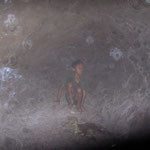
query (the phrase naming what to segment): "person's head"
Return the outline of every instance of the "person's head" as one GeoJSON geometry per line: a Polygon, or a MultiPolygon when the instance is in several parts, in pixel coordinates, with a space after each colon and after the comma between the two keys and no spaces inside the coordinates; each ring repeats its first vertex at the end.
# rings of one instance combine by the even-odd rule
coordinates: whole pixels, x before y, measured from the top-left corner
{"type": "Polygon", "coordinates": [[[73,62],[72,65],[72,70],[76,73],[80,75],[83,73],[84,65],[82,61],[81,60],[77,60],[73,62]]]}

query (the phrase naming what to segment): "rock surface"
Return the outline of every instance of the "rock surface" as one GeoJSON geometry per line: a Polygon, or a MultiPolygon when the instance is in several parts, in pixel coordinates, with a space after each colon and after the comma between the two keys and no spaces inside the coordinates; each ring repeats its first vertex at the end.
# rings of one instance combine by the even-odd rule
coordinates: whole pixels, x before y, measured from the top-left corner
{"type": "Polygon", "coordinates": [[[150,8],[148,0],[144,1],[133,0],[129,1],[119,0],[88,0],[84,1],[76,0],[66,0],[62,1],[58,0],[40,0],[36,1],[32,0],[1,0],[0,3],[0,149],[13,149],[18,150],[41,149],[45,149],[49,148],[53,149],[66,148],[77,148],[76,145],[82,145],[89,141],[80,137],[76,138],[65,130],[62,125],[69,117],[74,116],[78,118],[79,123],[93,123],[106,129],[112,136],[102,134],[97,137],[99,141],[108,141],[113,137],[119,137],[126,138],[136,135],[136,136],[150,132],[150,125],[149,121],[150,117],[150,41],[150,8]],[[87,92],[86,104],[85,105],[88,111],[81,114],[76,111],[73,115],[67,107],[64,94],[62,98],[63,102],[59,105],[53,103],[57,94],[57,89],[71,69],[70,66],[75,59],[80,59],[84,61],[85,67],[85,76],[89,84],[89,88],[87,92]]]}

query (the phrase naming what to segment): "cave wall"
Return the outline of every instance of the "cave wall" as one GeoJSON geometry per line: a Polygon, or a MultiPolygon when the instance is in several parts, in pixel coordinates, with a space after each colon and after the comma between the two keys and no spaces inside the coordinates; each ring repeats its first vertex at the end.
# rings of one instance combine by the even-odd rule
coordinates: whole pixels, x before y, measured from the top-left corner
{"type": "Polygon", "coordinates": [[[73,61],[79,58],[85,63],[85,75],[88,81],[89,85],[87,96],[87,107],[89,107],[91,115],[91,121],[96,122],[104,126],[110,131],[116,134],[127,135],[140,131],[145,132],[149,129],[149,125],[148,121],[150,117],[150,104],[149,100],[150,96],[150,43],[150,18],[149,14],[150,10],[149,4],[141,4],[137,9],[133,7],[125,1],[119,0],[114,1],[112,0],[105,1],[91,0],[80,1],[66,0],[62,1],[58,0],[43,0],[45,1],[25,0],[16,1],[10,0],[0,1],[0,78],[0,93],[1,121],[7,125],[7,118],[11,119],[11,113],[16,111],[20,108],[33,108],[38,103],[43,103],[43,101],[47,103],[55,98],[58,86],[64,79],[67,74],[71,69],[70,66],[73,61]]]}

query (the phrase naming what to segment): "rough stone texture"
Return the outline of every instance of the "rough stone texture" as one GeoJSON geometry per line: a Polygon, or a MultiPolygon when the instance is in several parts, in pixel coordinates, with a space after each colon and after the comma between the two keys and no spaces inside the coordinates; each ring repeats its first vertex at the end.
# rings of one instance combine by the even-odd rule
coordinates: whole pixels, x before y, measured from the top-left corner
{"type": "MultiPolygon", "coordinates": [[[[149,1],[146,3],[137,1],[111,0],[80,0],[47,0],[43,1],[27,0],[1,0],[0,3],[0,149],[46,149],[50,144],[51,149],[66,148],[87,142],[82,139],[73,137],[62,128],[62,122],[66,121],[68,117],[74,115],[79,119],[79,122],[90,122],[107,129],[113,136],[126,137],[133,135],[145,134],[150,131],[150,125],[149,121],[150,117],[150,56],[150,13],[149,1]],[[56,97],[58,87],[70,70],[70,63],[79,58],[85,62],[85,75],[89,83],[89,87],[86,101],[86,105],[88,112],[81,114],[77,113],[71,114],[67,107],[63,96],[61,105],[52,104],[56,97]]],[[[109,139],[110,137],[105,135],[101,135],[100,140],[109,139]]]]}

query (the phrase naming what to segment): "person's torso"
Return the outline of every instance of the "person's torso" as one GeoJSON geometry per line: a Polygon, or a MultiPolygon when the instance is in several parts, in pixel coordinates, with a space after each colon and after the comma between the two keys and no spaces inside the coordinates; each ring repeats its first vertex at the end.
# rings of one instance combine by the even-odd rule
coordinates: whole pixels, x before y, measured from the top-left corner
{"type": "Polygon", "coordinates": [[[83,75],[82,74],[78,80],[75,79],[75,74],[73,73],[71,73],[67,76],[65,84],[67,87],[67,85],[70,81],[72,83],[74,88],[78,87],[85,88],[86,82],[86,81],[83,75]]]}

